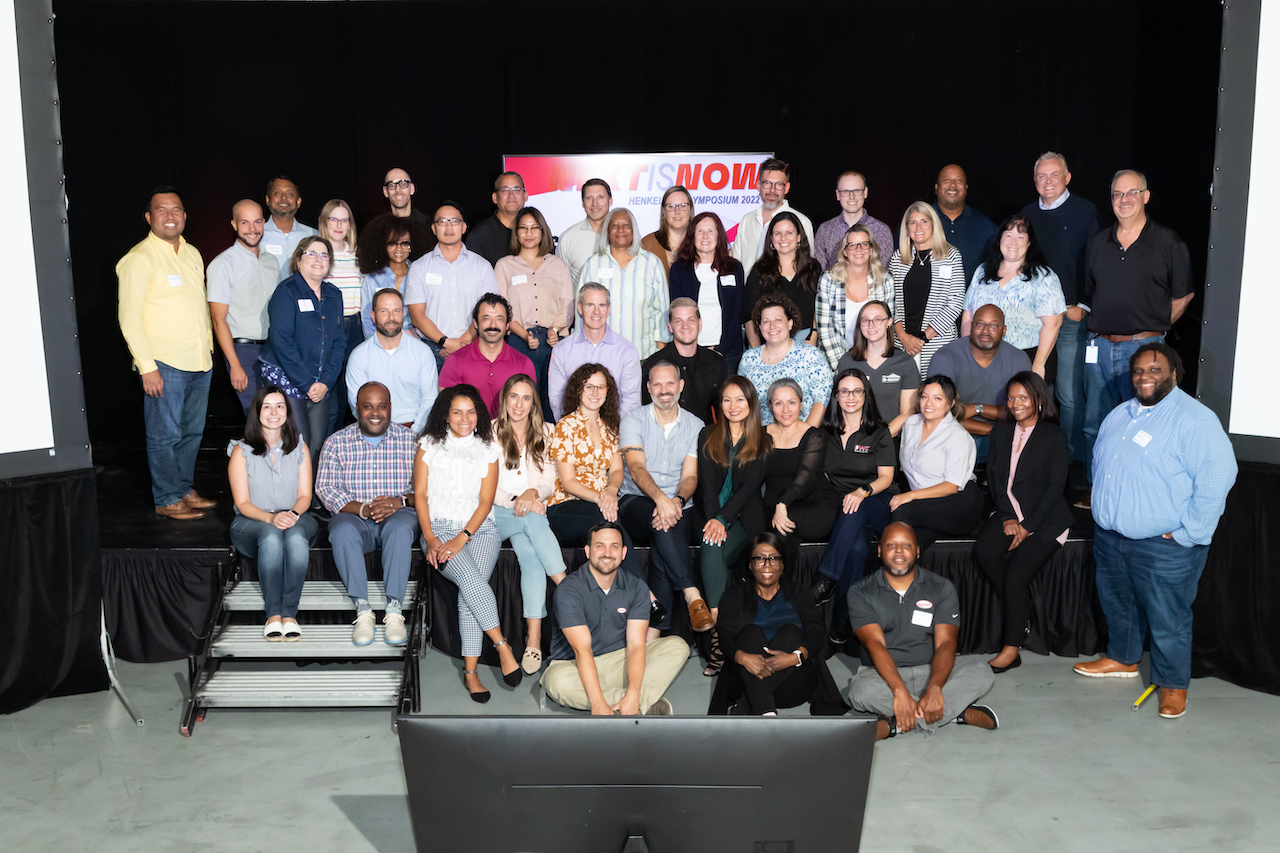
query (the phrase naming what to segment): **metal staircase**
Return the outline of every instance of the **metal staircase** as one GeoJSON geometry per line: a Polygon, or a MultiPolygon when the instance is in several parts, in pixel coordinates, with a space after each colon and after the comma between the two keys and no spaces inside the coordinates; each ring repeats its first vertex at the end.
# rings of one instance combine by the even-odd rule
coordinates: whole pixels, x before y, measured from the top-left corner
{"type": "MultiPolygon", "coordinates": [[[[362,647],[351,644],[351,624],[307,624],[307,614],[354,613],[354,607],[340,581],[306,581],[298,614],[303,636],[296,642],[267,642],[262,635],[263,600],[258,582],[241,580],[240,555],[232,551],[219,567],[220,592],[209,618],[199,652],[188,659],[188,693],[179,727],[182,734],[189,737],[211,708],[389,707],[394,715],[420,711],[420,686],[417,662],[430,648],[429,588],[410,580],[404,604],[408,642],[398,646],[385,644],[382,624],[378,624],[373,644],[362,647]],[[234,614],[258,613],[261,617],[249,622],[237,621],[234,614]],[[338,667],[320,665],[343,663],[338,667]]],[[[379,614],[386,606],[385,586],[380,582],[369,581],[369,601],[379,614]]]]}

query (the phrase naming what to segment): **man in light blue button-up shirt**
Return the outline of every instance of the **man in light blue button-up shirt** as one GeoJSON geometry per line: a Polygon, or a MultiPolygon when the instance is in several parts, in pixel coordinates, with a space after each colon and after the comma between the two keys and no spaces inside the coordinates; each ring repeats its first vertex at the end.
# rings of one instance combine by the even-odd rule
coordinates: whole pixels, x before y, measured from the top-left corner
{"type": "Polygon", "coordinates": [[[438,376],[435,357],[431,350],[413,335],[403,333],[404,307],[402,297],[393,289],[384,289],[375,294],[371,311],[376,333],[353,350],[347,364],[346,381],[349,405],[355,412],[358,390],[366,383],[372,381],[381,383],[388,389],[391,399],[391,417],[394,422],[411,428],[415,434],[421,430],[438,394],[438,376]]]}
{"type": "Polygon", "coordinates": [[[1171,347],[1161,342],[1142,345],[1129,361],[1135,398],[1115,407],[1102,423],[1094,449],[1092,506],[1095,528],[1096,585],[1108,627],[1108,650],[1101,660],[1075,665],[1076,673],[1093,677],[1137,677],[1147,625],[1151,634],[1151,683],[1161,688],[1160,716],[1173,719],[1184,714],[1191,667],[1192,607],[1210,543],[1238,470],[1231,443],[1214,413],[1175,385],[1183,373],[1181,359],[1171,347]]]}

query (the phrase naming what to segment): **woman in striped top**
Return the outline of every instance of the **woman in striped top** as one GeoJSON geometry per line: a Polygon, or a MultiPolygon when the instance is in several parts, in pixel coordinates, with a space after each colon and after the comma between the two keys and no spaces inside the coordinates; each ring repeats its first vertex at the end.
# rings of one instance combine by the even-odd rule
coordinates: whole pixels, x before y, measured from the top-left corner
{"type": "Polygon", "coordinates": [[[890,258],[889,269],[894,281],[895,332],[905,352],[915,358],[922,378],[928,375],[928,367],[933,353],[957,337],[957,322],[963,310],[966,285],[960,251],[947,242],[938,215],[927,202],[917,201],[908,207],[902,218],[899,234],[899,246],[890,258]]]}
{"type": "Polygon", "coordinates": [[[336,286],[342,294],[343,310],[343,327],[346,338],[346,348],[330,408],[329,433],[333,432],[339,423],[343,421],[347,408],[347,392],[345,380],[346,364],[352,350],[365,340],[360,316],[361,276],[356,259],[357,231],[350,206],[342,199],[331,199],[321,210],[318,226],[319,233],[331,244],[333,251],[331,268],[327,280],[336,286]]]}

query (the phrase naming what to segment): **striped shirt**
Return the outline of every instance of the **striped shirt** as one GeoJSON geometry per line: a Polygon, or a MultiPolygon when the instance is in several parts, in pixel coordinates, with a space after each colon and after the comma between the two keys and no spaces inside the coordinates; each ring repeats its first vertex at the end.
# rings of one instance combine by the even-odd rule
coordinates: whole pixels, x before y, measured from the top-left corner
{"type": "Polygon", "coordinates": [[[1119,405],[1103,421],[1093,450],[1092,516],[1097,524],[1130,539],[1146,539],[1172,532],[1174,540],[1183,546],[1208,545],[1225,507],[1225,499],[1236,478],[1238,469],[1231,444],[1215,413],[1177,387],[1155,406],[1144,406],[1135,398],[1119,405]]]}
{"type": "Polygon", "coordinates": [[[587,282],[596,282],[606,287],[610,293],[611,308],[608,318],[608,327],[628,340],[637,348],[641,361],[658,349],[658,342],[667,338],[665,316],[669,301],[666,275],[662,262],[652,253],[642,249],[623,269],[607,250],[602,253],[593,254],[586,260],[577,279],[578,287],[587,282]]]}
{"type": "Polygon", "coordinates": [[[352,424],[333,434],[325,441],[320,457],[316,482],[316,492],[324,506],[332,513],[340,512],[351,501],[368,502],[377,497],[407,495],[412,489],[412,470],[417,446],[412,431],[393,422],[376,447],[364,439],[357,424],[352,424]]]}
{"type": "MultiPolygon", "coordinates": [[[[931,327],[936,333],[933,339],[926,341],[920,354],[916,356],[922,378],[926,378],[933,353],[957,337],[957,322],[963,312],[966,288],[960,251],[952,246],[952,251],[943,259],[931,258],[931,273],[930,290],[925,309],[922,327],[931,327]]],[[[898,307],[895,322],[902,321],[906,314],[903,289],[904,281],[912,263],[904,263],[898,250],[894,250],[887,266],[894,281],[894,305],[898,307]]]]}
{"type": "MultiPolygon", "coordinates": [[[[824,272],[819,282],[815,306],[815,324],[818,334],[818,344],[833,370],[852,343],[851,324],[857,321],[856,313],[867,303],[856,303],[847,298],[846,285],[824,272]]],[[[868,274],[868,301],[881,300],[889,306],[889,314],[893,317],[894,295],[894,283],[892,277],[887,276],[883,282],[875,283],[868,274]]]]}
{"type": "Polygon", "coordinates": [[[335,249],[331,270],[326,279],[335,285],[342,292],[344,317],[359,313],[361,309],[361,291],[362,279],[354,252],[335,249]]]}

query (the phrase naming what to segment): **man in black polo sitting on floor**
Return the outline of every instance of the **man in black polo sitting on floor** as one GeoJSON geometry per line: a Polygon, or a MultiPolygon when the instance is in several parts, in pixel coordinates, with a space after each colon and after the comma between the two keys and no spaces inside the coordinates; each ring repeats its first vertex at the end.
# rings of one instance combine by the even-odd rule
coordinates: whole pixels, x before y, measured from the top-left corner
{"type": "Polygon", "coordinates": [[[853,679],[849,695],[855,711],[878,714],[877,740],[915,729],[930,735],[947,722],[996,729],[999,721],[992,709],[974,703],[992,688],[995,676],[984,660],[976,656],[956,660],[959,617],[958,595],[951,581],[916,566],[920,553],[914,532],[908,524],[894,523],[885,528],[880,538],[878,551],[884,567],[848,589],[848,607],[851,623],[862,646],[862,665],[853,679]]]}

